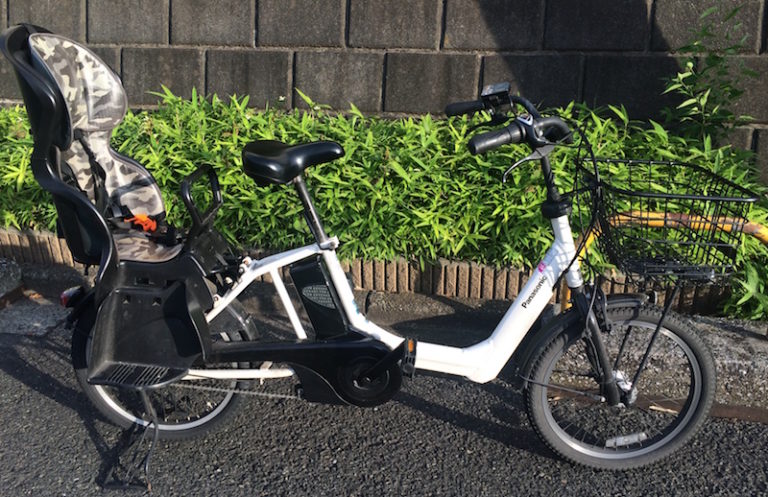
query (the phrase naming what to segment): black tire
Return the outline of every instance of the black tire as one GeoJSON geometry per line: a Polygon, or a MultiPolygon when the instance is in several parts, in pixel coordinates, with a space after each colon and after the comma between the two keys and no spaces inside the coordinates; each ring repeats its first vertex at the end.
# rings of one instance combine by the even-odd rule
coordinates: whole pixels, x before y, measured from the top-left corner
{"type": "MultiPolygon", "coordinates": [[[[185,439],[197,437],[219,427],[235,413],[241,401],[241,396],[231,392],[203,391],[185,387],[197,385],[224,389],[247,388],[246,384],[231,380],[202,380],[198,381],[179,381],[165,387],[147,391],[159,419],[159,439],[185,439]]],[[[77,323],[72,340],[71,356],[77,380],[87,397],[102,414],[111,422],[126,429],[136,425],[146,426],[149,421],[140,397],[136,391],[103,386],[92,385],[87,382],[87,369],[93,320],[86,317],[77,323]]],[[[242,316],[248,316],[236,300],[213,320],[210,326],[213,340],[228,340],[232,341],[253,340],[257,338],[253,326],[244,326],[242,316]]]]}
{"type": "Polygon", "coordinates": [[[526,390],[526,401],[529,417],[536,431],[549,447],[568,460],[594,468],[616,470],[640,467],[656,462],[682,447],[698,430],[706,419],[712,405],[715,391],[715,366],[711,354],[701,339],[679,316],[671,311],[666,317],[646,366],[638,380],[636,400],[631,397],[631,383],[662,313],[660,308],[648,306],[622,306],[608,309],[608,317],[613,327],[612,332],[601,334],[617,377],[626,379],[622,389],[623,406],[613,407],[599,400],[600,388],[587,354],[588,345],[579,330],[569,329],[555,336],[535,361],[531,377],[533,381],[526,390]],[[627,335],[620,359],[616,362],[627,335]]]}

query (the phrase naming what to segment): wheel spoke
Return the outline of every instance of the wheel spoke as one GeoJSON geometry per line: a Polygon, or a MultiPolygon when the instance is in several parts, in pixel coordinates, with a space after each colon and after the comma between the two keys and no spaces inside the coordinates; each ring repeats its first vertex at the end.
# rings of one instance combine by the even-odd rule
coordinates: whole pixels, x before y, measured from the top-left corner
{"type": "Polygon", "coordinates": [[[616,358],[613,367],[614,371],[619,369],[621,360],[628,341],[630,337],[632,331],[632,327],[628,326],[623,338],[621,345],[617,354],[616,353],[616,358]]]}

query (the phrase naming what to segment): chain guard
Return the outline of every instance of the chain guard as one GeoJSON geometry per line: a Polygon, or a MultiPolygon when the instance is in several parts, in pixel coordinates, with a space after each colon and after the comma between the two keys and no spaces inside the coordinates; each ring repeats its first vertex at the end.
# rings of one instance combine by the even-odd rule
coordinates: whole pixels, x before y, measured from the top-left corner
{"type": "Polygon", "coordinates": [[[199,385],[186,381],[178,381],[166,387],[204,391],[241,394],[265,398],[305,400],[311,402],[329,404],[349,404],[361,407],[374,407],[387,402],[399,391],[402,384],[402,373],[398,364],[394,364],[377,378],[362,378],[362,374],[379,361],[375,358],[367,356],[354,358],[337,368],[336,377],[329,380],[317,372],[305,367],[292,365],[301,383],[297,386],[295,395],[278,394],[239,388],[228,388],[199,385]]]}

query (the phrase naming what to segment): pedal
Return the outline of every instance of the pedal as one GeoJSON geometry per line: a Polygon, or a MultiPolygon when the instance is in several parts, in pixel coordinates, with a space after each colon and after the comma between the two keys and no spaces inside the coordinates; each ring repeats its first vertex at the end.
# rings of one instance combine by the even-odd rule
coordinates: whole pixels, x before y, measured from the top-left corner
{"type": "Polygon", "coordinates": [[[138,389],[159,387],[180,379],[188,372],[184,369],[120,362],[108,362],[88,378],[88,382],[92,384],[138,389]]]}
{"type": "Polygon", "coordinates": [[[406,338],[404,342],[404,349],[403,356],[401,360],[401,370],[403,375],[411,379],[415,376],[415,369],[416,350],[417,340],[410,338],[406,338]]]}

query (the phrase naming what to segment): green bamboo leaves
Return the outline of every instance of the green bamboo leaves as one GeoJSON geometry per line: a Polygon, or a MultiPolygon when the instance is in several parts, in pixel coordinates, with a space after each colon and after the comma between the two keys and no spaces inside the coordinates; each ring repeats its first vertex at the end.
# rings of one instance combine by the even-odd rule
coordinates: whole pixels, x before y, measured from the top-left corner
{"type": "MultiPolygon", "coordinates": [[[[171,222],[182,226],[189,223],[178,193],[180,180],[201,164],[211,164],[217,172],[225,199],[215,225],[227,238],[243,245],[279,250],[310,242],[310,235],[301,216],[301,206],[291,187],[257,187],[241,170],[241,150],[251,140],[273,139],[293,143],[324,139],[338,141],[347,153],[342,159],[307,170],[307,181],[328,232],[341,238],[341,258],[391,259],[400,256],[426,261],[442,257],[495,264],[530,265],[539,260],[551,241],[550,229],[537,208],[544,199],[543,181],[536,162],[523,165],[502,185],[501,178],[508,165],[528,154],[524,146],[504,147],[483,156],[470,156],[466,146],[472,127],[488,117],[439,119],[428,116],[389,119],[365,116],[354,106],[345,113],[335,113],[300,93],[307,106],[307,110],[251,109],[246,98],[205,98],[196,94],[187,101],[163,88],[159,109],[128,114],[113,136],[113,148],[144,163],[157,180],[163,192],[171,222]]],[[[657,123],[632,122],[622,106],[595,111],[577,103],[554,111],[584,131],[599,157],[671,159],[696,162],[748,187],[757,188],[750,153],[713,145],[711,141],[676,136],[657,123]]],[[[0,109],[0,131],[7,138],[0,143],[0,222],[4,226],[54,229],[56,211],[34,180],[28,167],[32,142],[22,107],[0,109]]],[[[564,192],[573,188],[576,149],[563,147],[550,156],[558,184],[564,192]]],[[[746,261],[766,259],[763,247],[748,243],[746,261]]],[[[615,185],[627,180],[627,171],[606,170],[615,185]]],[[[761,292],[752,274],[743,289],[750,296],[761,292]]],[[[768,218],[764,207],[754,209],[753,218],[768,218]]]]}

